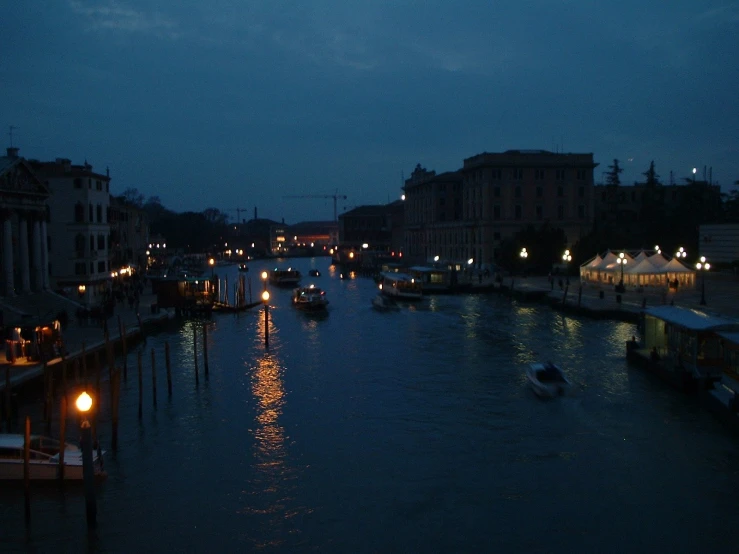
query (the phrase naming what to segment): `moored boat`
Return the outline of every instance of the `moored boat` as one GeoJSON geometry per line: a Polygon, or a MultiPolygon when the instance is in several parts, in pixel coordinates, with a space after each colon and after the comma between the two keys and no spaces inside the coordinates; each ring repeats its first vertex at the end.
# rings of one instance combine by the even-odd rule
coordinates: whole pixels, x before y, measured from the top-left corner
{"type": "Polygon", "coordinates": [[[293,291],[292,300],[293,306],[300,310],[311,311],[325,311],[329,302],[324,291],[312,284],[308,286],[295,288],[293,291]]]}
{"type": "Polygon", "coordinates": [[[390,297],[408,300],[418,300],[422,298],[422,286],[420,282],[409,275],[404,273],[386,272],[381,273],[381,281],[379,285],[382,294],[390,297]]]}
{"type": "MultiPolygon", "coordinates": [[[[29,468],[29,475],[31,480],[53,480],[58,479],[60,470],[59,457],[61,446],[61,442],[53,438],[37,435],[31,435],[29,446],[30,453],[29,468]]],[[[21,434],[0,434],[0,480],[24,480],[24,455],[25,437],[21,434]]],[[[83,463],[82,450],[74,444],[64,443],[64,480],[83,480],[83,463]]],[[[95,478],[104,477],[105,473],[102,468],[102,452],[93,451],[93,465],[95,478]]]]}
{"type": "Polygon", "coordinates": [[[246,263],[242,262],[238,264],[238,271],[241,272],[248,272],[249,270],[249,269],[246,263]]]}
{"type": "Polygon", "coordinates": [[[527,370],[527,375],[530,385],[536,394],[543,398],[550,398],[567,394],[571,388],[571,383],[560,367],[550,361],[545,363],[531,363],[527,370]]]}

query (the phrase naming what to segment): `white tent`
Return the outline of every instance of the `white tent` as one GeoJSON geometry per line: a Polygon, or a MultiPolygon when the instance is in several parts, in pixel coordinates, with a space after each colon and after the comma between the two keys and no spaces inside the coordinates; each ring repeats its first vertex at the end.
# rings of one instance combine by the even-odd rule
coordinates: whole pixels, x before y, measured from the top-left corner
{"type": "Polygon", "coordinates": [[[617,263],[621,253],[615,253],[609,250],[603,257],[597,256],[580,268],[581,281],[608,284],[617,284],[623,275],[624,285],[634,287],[654,286],[659,287],[673,286],[676,280],[679,286],[693,287],[695,283],[695,271],[687,267],[675,258],[668,261],[660,252],[649,256],[642,250],[634,257],[623,251],[625,264],[617,263]]]}

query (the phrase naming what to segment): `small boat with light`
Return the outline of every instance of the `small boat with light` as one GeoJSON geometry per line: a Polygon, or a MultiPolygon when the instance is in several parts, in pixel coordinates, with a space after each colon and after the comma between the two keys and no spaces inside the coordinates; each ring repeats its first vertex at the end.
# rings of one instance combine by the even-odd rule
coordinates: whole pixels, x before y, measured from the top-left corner
{"type": "MultiPolygon", "coordinates": [[[[38,435],[31,435],[29,445],[30,456],[29,463],[29,475],[31,480],[55,480],[60,478],[60,458],[61,442],[50,437],[38,435]]],[[[21,434],[0,434],[0,480],[24,480],[24,458],[25,436],[21,434]]],[[[65,480],[83,480],[83,460],[81,448],[71,443],[65,443],[63,460],[65,480]]],[[[102,468],[102,456],[104,452],[93,451],[93,465],[95,478],[105,477],[105,473],[102,468]]]]}
{"type": "Polygon", "coordinates": [[[315,277],[319,277],[321,274],[319,270],[317,269],[310,269],[309,272],[309,276],[315,277]]]}
{"type": "Polygon", "coordinates": [[[287,287],[294,287],[299,284],[302,277],[301,271],[292,268],[282,269],[276,268],[269,271],[268,276],[269,283],[276,286],[287,287]]]}
{"type": "Polygon", "coordinates": [[[325,293],[322,289],[311,284],[305,287],[298,287],[293,290],[292,303],[295,308],[306,311],[325,311],[329,303],[325,293]]]}
{"type": "Polygon", "coordinates": [[[238,264],[238,271],[241,272],[248,272],[249,270],[249,269],[246,263],[242,262],[238,264]]]}
{"type": "Polygon", "coordinates": [[[550,361],[545,363],[532,363],[527,370],[527,375],[529,383],[536,394],[543,398],[551,398],[567,394],[571,387],[571,383],[560,367],[550,361]]]}

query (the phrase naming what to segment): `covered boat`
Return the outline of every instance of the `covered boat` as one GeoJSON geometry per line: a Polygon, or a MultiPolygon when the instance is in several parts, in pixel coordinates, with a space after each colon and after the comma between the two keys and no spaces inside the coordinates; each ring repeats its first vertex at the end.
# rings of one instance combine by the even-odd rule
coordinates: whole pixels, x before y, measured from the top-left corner
{"type": "MultiPolygon", "coordinates": [[[[37,435],[31,435],[29,446],[30,453],[29,470],[31,480],[54,480],[60,478],[60,458],[61,442],[53,438],[37,435]]],[[[0,434],[0,480],[24,480],[24,456],[25,438],[23,434],[0,434]]],[[[82,450],[75,445],[65,442],[63,459],[65,480],[83,480],[83,463],[82,450]]],[[[93,451],[93,465],[96,478],[105,476],[102,467],[102,451],[93,451]]]]}
{"type": "Polygon", "coordinates": [[[527,370],[527,375],[529,383],[536,394],[543,398],[550,398],[567,394],[571,387],[571,383],[559,366],[551,362],[544,363],[532,363],[527,370]]]}
{"type": "Polygon", "coordinates": [[[311,284],[305,287],[298,287],[293,290],[292,301],[293,306],[300,310],[311,311],[325,311],[329,303],[324,290],[311,284]]]}

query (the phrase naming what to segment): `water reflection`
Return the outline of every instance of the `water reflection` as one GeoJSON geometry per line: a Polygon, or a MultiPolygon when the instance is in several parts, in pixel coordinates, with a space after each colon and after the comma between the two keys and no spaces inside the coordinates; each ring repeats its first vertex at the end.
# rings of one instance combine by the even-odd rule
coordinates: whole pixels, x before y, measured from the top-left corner
{"type": "Polygon", "coordinates": [[[252,378],[252,392],[257,402],[257,411],[256,420],[258,424],[254,430],[259,465],[262,469],[275,467],[274,463],[280,459],[284,458],[284,430],[278,421],[284,405],[285,395],[280,366],[276,358],[268,353],[257,361],[257,366],[253,369],[252,378]]]}

